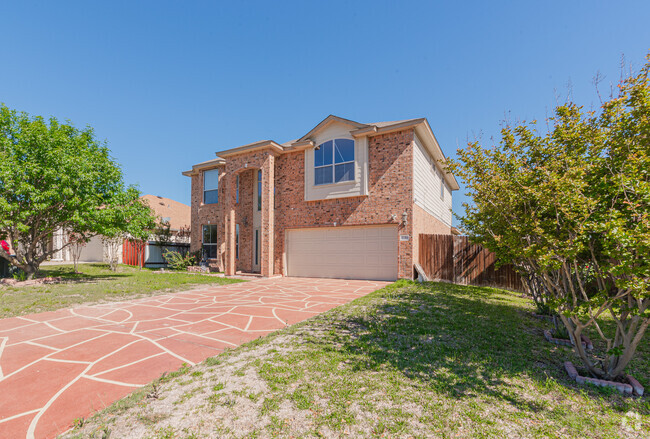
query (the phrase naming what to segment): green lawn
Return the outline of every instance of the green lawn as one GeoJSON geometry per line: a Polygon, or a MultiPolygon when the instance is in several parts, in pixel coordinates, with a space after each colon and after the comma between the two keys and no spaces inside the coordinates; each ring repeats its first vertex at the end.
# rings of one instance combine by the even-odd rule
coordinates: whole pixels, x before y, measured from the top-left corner
{"type": "Polygon", "coordinates": [[[194,285],[209,284],[222,284],[240,282],[236,280],[181,272],[159,273],[145,268],[140,270],[136,267],[119,265],[116,272],[111,271],[106,264],[80,264],[78,268],[80,274],[75,274],[72,265],[42,266],[38,277],[63,277],[63,282],[57,284],[15,287],[0,287],[0,318],[22,315],[70,307],[77,304],[130,299],[188,289],[194,285]]]}
{"type": "MultiPolygon", "coordinates": [[[[586,438],[647,437],[650,426],[650,398],[626,398],[614,392],[594,387],[582,387],[568,380],[562,365],[565,360],[578,361],[570,349],[546,343],[542,333],[549,324],[531,317],[532,303],[516,294],[501,290],[436,283],[422,285],[401,280],[395,284],[295,326],[290,327],[164,377],[82,423],[82,427],[69,433],[68,437],[137,437],[164,438],[231,437],[428,437],[452,438],[553,437],[586,438]]],[[[628,371],[650,388],[650,344],[647,336],[628,371]]]]}

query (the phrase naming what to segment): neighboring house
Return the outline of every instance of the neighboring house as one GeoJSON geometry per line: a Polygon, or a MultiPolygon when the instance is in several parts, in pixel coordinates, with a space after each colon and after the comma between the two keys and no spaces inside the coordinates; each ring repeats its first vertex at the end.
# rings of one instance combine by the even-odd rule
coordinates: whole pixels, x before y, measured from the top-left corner
{"type": "Polygon", "coordinates": [[[300,139],[281,144],[266,140],[219,152],[216,159],[194,165],[192,170],[182,173],[192,178],[192,252],[201,249],[211,265],[231,275],[239,271],[261,273],[264,277],[273,275],[390,280],[414,277],[414,265],[418,259],[418,237],[420,233],[452,233],[452,192],[459,188],[456,178],[442,169],[445,157],[426,119],[420,119],[364,124],[330,115],[300,139]]]}
{"type": "MultiPolygon", "coordinates": [[[[140,198],[147,202],[156,216],[160,218],[163,223],[169,223],[172,234],[172,241],[176,243],[189,243],[190,237],[191,211],[188,205],[163,197],[151,195],[145,195],[140,198]]],[[[89,242],[83,247],[79,261],[84,262],[107,262],[108,258],[106,246],[103,241],[102,236],[98,235],[91,238],[89,242]]],[[[162,257],[159,250],[148,245],[145,254],[145,264],[153,260],[152,264],[158,264],[162,257]]],[[[52,256],[52,261],[59,262],[72,261],[72,256],[69,246],[57,252],[52,256]]],[[[60,248],[67,240],[67,234],[61,228],[53,235],[51,245],[60,248]]],[[[118,252],[118,262],[122,264],[124,255],[121,248],[118,252]]],[[[151,239],[156,239],[152,235],[151,239]]]]}
{"type": "Polygon", "coordinates": [[[151,195],[145,195],[140,198],[147,202],[154,212],[156,216],[160,217],[161,221],[170,225],[170,229],[175,238],[184,242],[189,242],[191,222],[191,208],[187,205],[168,198],[151,195]]]}

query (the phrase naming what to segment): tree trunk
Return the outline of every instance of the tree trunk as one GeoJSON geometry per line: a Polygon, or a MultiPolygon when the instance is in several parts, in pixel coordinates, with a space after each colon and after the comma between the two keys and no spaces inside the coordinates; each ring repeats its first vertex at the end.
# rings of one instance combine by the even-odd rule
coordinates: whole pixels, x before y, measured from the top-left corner
{"type": "Polygon", "coordinates": [[[604,364],[608,364],[615,360],[615,367],[610,370],[608,368],[604,368],[602,363],[588,354],[582,344],[581,335],[585,328],[575,325],[571,320],[561,314],[560,316],[571,337],[575,353],[582,359],[583,364],[594,377],[607,380],[615,380],[623,375],[625,369],[633,358],[637,348],[642,338],[650,323],[650,319],[645,319],[640,327],[633,336],[629,342],[616,343],[611,348],[622,348],[621,355],[611,355],[605,354],[606,358],[604,364]]]}
{"type": "Polygon", "coordinates": [[[25,272],[27,280],[31,280],[35,278],[37,272],[39,267],[37,264],[28,264],[21,267],[18,268],[20,268],[25,272]]]}

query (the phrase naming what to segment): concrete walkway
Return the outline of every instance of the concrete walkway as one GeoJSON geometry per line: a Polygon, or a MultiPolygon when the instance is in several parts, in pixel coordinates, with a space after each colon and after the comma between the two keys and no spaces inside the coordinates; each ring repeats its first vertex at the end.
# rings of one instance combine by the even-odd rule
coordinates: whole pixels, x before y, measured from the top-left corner
{"type": "Polygon", "coordinates": [[[80,307],[0,320],[0,438],[50,438],[69,429],[74,419],[86,417],[157,378],[164,372],[178,369],[184,363],[192,365],[223,351],[328,310],[383,287],[387,282],[294,278],[275,278],[199,289],[131,301],[80,307]]]}

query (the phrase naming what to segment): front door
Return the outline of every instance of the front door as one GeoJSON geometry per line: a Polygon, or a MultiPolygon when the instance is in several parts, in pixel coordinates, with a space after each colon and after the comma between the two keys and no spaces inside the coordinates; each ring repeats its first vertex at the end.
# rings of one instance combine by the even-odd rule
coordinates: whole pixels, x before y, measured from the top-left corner
{"type": "Polygon", "coordinates": [[[254,272],[260,272],[260,249],[261,245],[260,240],[260,228],[255,228],[253,234],[253,259],[252,264],[254,272]]]}
{"type": "Polygon", "coordinates": [[[261,272],[261,203],[262,181],[261,169],[254,173],[254,186],[253,219],[252,264],[253,272],[261,272]]]}

